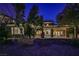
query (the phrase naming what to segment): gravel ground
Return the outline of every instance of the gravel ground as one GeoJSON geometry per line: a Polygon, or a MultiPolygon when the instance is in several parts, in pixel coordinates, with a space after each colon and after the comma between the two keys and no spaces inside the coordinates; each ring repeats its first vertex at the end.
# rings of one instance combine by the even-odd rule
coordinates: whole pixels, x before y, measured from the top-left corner
{"type": "MultiPolygon", "coordinates": [[[[41,41],[43,40],[39,40],[35,41],[33,45],[28,45],[30,46],[26,45],[23,45],[18,43],[14,43],[10,44],[12,43],[4,45],[0,45],[0,55],[5,56],[79,56],[79,48],[77,47],[72,46],[68,44],[63,43],[60,39],[60,42],[58,39],[58,41],[56,40],[52,41],[54,40],[49,40],[41,41]]],[[[64,40],[64,42],[65,42],[65,41],[64,40]]]]}

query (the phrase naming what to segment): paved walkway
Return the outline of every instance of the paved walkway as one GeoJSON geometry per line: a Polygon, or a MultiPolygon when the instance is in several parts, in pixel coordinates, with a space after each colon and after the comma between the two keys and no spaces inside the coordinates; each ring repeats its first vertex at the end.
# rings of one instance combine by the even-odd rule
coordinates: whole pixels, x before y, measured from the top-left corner
{"type": "Polygon", "coordinates": [[[75,47],[72,46],[67,44],[63,44],[62,42],[62,45],[60,41],[60,44],[58,44],[54,42],[55,43],[50,44],[42,45],[39,43],[35,43],[35,44],[31,46],[23,45],[17,43],[4,45],[0,45],[0,55],[8,55],[11,56],[9,55],[15,56],[19,55],[20,56],[79,56],[79,48],[75,47]]]}

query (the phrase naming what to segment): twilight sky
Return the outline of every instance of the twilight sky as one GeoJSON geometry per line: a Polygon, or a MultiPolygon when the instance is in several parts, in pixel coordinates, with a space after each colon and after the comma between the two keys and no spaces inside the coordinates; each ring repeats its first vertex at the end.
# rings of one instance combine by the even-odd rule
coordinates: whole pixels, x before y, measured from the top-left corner
{"type": "MultiPolygon", "coordinates": [[[[56,18],[56,15],[64,9],[65,4],[61,3],[50,3],[52,4],[48,3],[41,3],[37,4],[39,8],[39,14],[43,16],[45,20],[54,20],[55,22],[56,18]]],[[[28,15],[29,12],[33,4],[26,4],[26,10],[25,14],[28,15]]],[[[25,17],[27,18],[27,16],[25,17]]]]}
{"type": "MultiPolygon", "coordinates": [[[[56,15],[64,9],[65,4],[61,3],[37,3],[37,4],[39,8],[39,15],[42,15],[43,16],[45,20],[54,20],[55,22],[56,18],[56,15]]],[[[4,11],[2,12],[6,11],[4,12],[10,16],[14,17],[15,19],[15,14],[14,9],[11,4],[7,3],[5,4],[1,4],[0,2],[0,10],[1,12],[4,11]]],[[[25,15],[26,17],[25,18],[27,19],[29,13],[31,8],[32,8],[33,4],[34,3],[26,3],[25,15]]]]}

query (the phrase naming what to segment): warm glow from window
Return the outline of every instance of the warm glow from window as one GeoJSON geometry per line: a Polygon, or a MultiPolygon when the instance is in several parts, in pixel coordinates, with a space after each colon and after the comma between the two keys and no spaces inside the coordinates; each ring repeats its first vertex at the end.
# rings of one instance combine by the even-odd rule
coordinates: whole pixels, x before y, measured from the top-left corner
{"type": "Polygon", "coordinates": [[[36,34],[41,34],[41,31],[37,31],[36,34]]]}
{"type": "Polygon", "coordinates": [[[63,35],[63,31],[55,31],[54,30],[53,35],[58,36],[59,36],[63,35]]]}

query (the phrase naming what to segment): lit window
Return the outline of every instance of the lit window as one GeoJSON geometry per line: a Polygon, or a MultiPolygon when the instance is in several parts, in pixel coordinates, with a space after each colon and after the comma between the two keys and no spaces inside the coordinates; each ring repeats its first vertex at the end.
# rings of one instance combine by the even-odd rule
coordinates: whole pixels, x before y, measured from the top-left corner
{"type": "Polygon", "coordinates": [[[61,31],[61,35],[63,35],[63,31],[61,31]]]}
{"type": "Polygon", "coordinates": [[[19,28],[15,27],[15,34],[18,34],[18,29],[19,28]]]}

